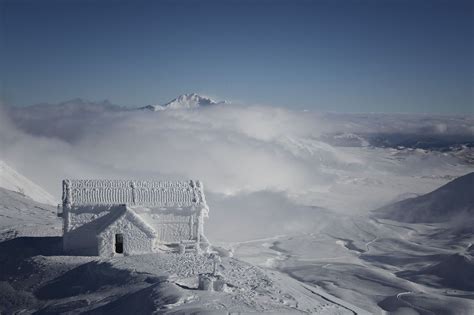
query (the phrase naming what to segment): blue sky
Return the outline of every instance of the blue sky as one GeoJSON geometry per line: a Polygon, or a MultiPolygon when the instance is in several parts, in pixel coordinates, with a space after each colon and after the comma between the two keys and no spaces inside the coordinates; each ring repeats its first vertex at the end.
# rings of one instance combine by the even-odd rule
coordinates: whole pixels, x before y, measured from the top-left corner
{"type": "Polygon", "coordinates": [[[152,1],[0,0],[1,6],[1,96],[5,104],[26,105],[44,102],[58,102],[77,97],[93,100],[107,99],[119,105],[132,106],[162,103],[182,93],[196,92],[236,101],[338,112],[389,112],[474,113],[474,1],[373,0],[295,1],[262,0],[248,1],[152,1]]]}

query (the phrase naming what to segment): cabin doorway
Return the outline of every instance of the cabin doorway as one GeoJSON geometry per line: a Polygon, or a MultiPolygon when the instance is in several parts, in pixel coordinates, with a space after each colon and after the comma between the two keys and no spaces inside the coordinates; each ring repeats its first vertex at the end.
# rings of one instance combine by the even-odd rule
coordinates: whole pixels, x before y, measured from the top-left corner
{"type": "Polygon", "coordinates": [[[123,234],[115,234],[115,253],[122,254],[123,252],[123,234]]]}

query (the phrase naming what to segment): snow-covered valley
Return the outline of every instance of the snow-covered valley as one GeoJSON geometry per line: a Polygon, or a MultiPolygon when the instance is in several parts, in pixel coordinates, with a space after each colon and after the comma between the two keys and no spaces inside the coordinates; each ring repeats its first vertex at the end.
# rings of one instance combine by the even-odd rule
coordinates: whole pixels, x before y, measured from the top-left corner
{"type": "Polygon", "coordinates": [[[2,146],[0,170],[0,264],[0,312],[24,314],[90,313],[94,314],[207,313],[255,312],[337,314],[472,314],[474,310],[474,249],[472,135],[473,117],[426,117],[422,120],[410,117],[318,114],[258,106],[233,105],[200,98],[193,94],[177,105],[180,96],[159,110],[125,110],[109,104],[68,103],[48,106],[5,110],[2,114],[0,141],[2,146]],[[213,264],[210,256],[155,254],[109,258],[65,255],[62,249],[62,218],[57,217],[56,205],[60,202],[61,179],[70,178],[137,178],[182,179],[199,177],[203,180],[210,211],[205,227],[206,233],[222,260],[220,272],[227,282],[227,291],[219,292],[197,290],[197,275],[210,272],[213,264]],[[418,144],[415,140],[417,136],[431,140],[418,144]]]}
{"type": "Polygon", "coordinates": [[[3,271],[1,278],[2,287],[0,299],[3,313],[22,312],[43,314],[68,313],[160,313],[255,312],[349,314],[379,313],[408,314],[470,314],[474,308],[473,291],[474,276],[472,218],[463,222],[446,222],[433,224],[405,223],[377,218],[376,213],[368,216],[348,216],[315,209],[306,219],[317,220],[312,227],[312,232],[284,234],[255,240],[215,243],[221,253],[233,253],[234,258],[223,255],[221,269],[230,289],[225,292],[197,291],[197,275],[212,270],[212,260],[207,256],[157,254],[112,258],[76,256],[64,256],[61,245],[62,227],[54,207],[40,204],[16,192],[1,189],[2,238],[0,259],[3,271]]]}
{"type": "Polygon", "coordinates": [[[472,219],[464,231],[454,236],[451,231],[452,227],[415,224],[410,225],[364,218],[349,218],[327,230],[316,233],[289,236],[285,235],[271,239],[246,243],[234,244],[236,256],[258,265],[277,269],[300,281],[320,287],[327,292],[374,314],[386,313],[401,314],[470,314],[474,308],[472,289],[474,261],[472,255],[472,219]]]}

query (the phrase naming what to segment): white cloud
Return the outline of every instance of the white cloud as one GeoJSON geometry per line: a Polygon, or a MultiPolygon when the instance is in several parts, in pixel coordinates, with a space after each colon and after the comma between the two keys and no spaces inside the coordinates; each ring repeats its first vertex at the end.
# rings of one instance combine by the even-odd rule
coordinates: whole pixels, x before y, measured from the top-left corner
{"type": "MultiPolygon", "coordinates": [[[[246,206],[239,202],[247,196],[260,200],[278,194],[284,197],[287,211],[279,211],[289,216],[296,204],[323,207],[349,212],[363,209],[368,210],[406,192],[427,192],[444,182],[438,179],[426,179],[422,176],[466,173],[470,168],[457,163],[453,157],[436,154],[427,155],[419,152],[401,154],[382,149],[334,147],[319,140],[322,134],[336,132],[424,132],[437,129],[439,118],[426,120],[388,116],[372,117],[310,113],[263,106],[242,106],[224,105],[193,110],[159,111],[161,112],[99,110],[87,105],[83,111],[73,107],[59,111],[55,106],[14,112],[12,116],[21,131],[7,119],[5,112],[1,113],[0,130],[1,158],[59,198],[61,188],[60,181],[64,178],[151,178],[177,179],[198,178],[205,183],[206,191],[214,196],[228,195],[219,201],[219,207],[232,204],[232,209],[246,206]]],[[[444,119],[448,130],[464,130],[462,124],[469,125],[463,117],[460,122],[444,119]]],[[[275,205],[268,200],[261,203],[263,208],[254,207],[255,211],[271,212],[275,205]]],[[[287,223],[295,228],[304,222],[287,223]]],[[[282,213],[280,223],[286,222],[282,213]]]]}

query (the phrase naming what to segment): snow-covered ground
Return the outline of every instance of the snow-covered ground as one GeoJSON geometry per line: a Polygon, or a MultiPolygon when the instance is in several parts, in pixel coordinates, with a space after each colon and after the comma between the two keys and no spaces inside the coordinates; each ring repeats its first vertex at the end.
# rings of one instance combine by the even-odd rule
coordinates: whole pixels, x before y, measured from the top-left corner
{"type": "Polygon", "coordinates": [[[9,118],[0,123],[1,167],[0,180],[0,264],[0,312],[82,313],[223,312],[258,312],[344,314],[472,314],[474,310],[473,270],[474,234],[472,216],[472,175],[461,177],[474,171],[473,158],[474,117],[317,114],[262,106],[226,105],[192,94],[176,98],[167,110],[125,110],[105,102],[96,104],[78,99],[60,104],[7,110],[9,118]],[[109,178],[178,179],[199,178],[203,180],[210,211],[205,232],[223,256],[220,271],[229,284],[227,292],[197,291],[197,274],[210,272],[212,264],[208,256],[174,255],[149,255],[104,259],[94,257],[64,256],[61,250],[62,220],[55,215],[63,178],[109,178]],[[415,213],[412,217],[436,215],[437,221],[401,220],[403,211],[415,213]],[[455,179],[450,185],[437,189],[455,179]]]}
{"type": "Polygon", "coordinates": [[[218,251],[223,254],[219,272],[226,281],[228,288],[225,292],[213,292],[198,290],[198,275],[212,273],[213,259],[208,256],[196,256],[192,254],[155,254],[110,258],[75,256],[64,256],[61,249],[62,224],[53,207],[40,204],[16,192],[1,189],[1,204],[2,224],[0,250],[1,275],[0,308],[4,313],[19,312],[46,314],[55,313],[130,314],[167,313],[248,312],[344,314],[386,313],[395,314],[471,314],[474,309],[474,298],[473,219],[433,224],[408,223],[379,219],[376,212],[372,215],[354,216],[325,211],[314,213],[313,232],[279,235],[255,240],[216,243],[218,251]],[[233,259],[225,253],[233,253],[233,259]]]}
{"type": "Polygon", "coordinates": [[[0,187],[9,190],[14,191],[20,194],[28,197],[40,203],[52,205],[56,204],[57,199],[55,198],[39,186],[34,183],[16,171],[5,163],[4,161],[0,160],[0,187]]]}
{"type": "Polygon", "coordinates": [[[401,314],[472,314],[474,307],[473,282],[474,259],[470,247],[473,240],[472,219],[468,230],[462,235],[450,235],[451,226],[437,226],[418,224],[402,224],[391,221],[383,221],[365,218],[339,218],[332,224],[318,232],[298,235],[284,235],[279,237],[248,242],[226,244],[233,249],[236,257],[263,267],[278,270],[300,281],[320,287],[325,291],[374,314],[386,313],[401,314]]]}
{"type": "Polygon", "coordinates": [[[20,193],[0,188],[0,262],[2,269],[0,276],[0,311],[7,314],[18,313],[54,314],[61,313],[121,314],[178,313],[276,312],[283,313],[346,314],[365,314],[366,312],[351,304],[335,297],[314,286],[303,283],[276,271],[267,270],[228,256],[222,258],[218,268],[219,275],[225,280],[227,288],[224,292],[198,291],[199,274],[212,274],[215,260],[210,255],[181,254],[153,254],[112,258],[77,256],[64,256],[62,249],[62,220],[58,218],[54,207],[38,203],[20,193]]]}

